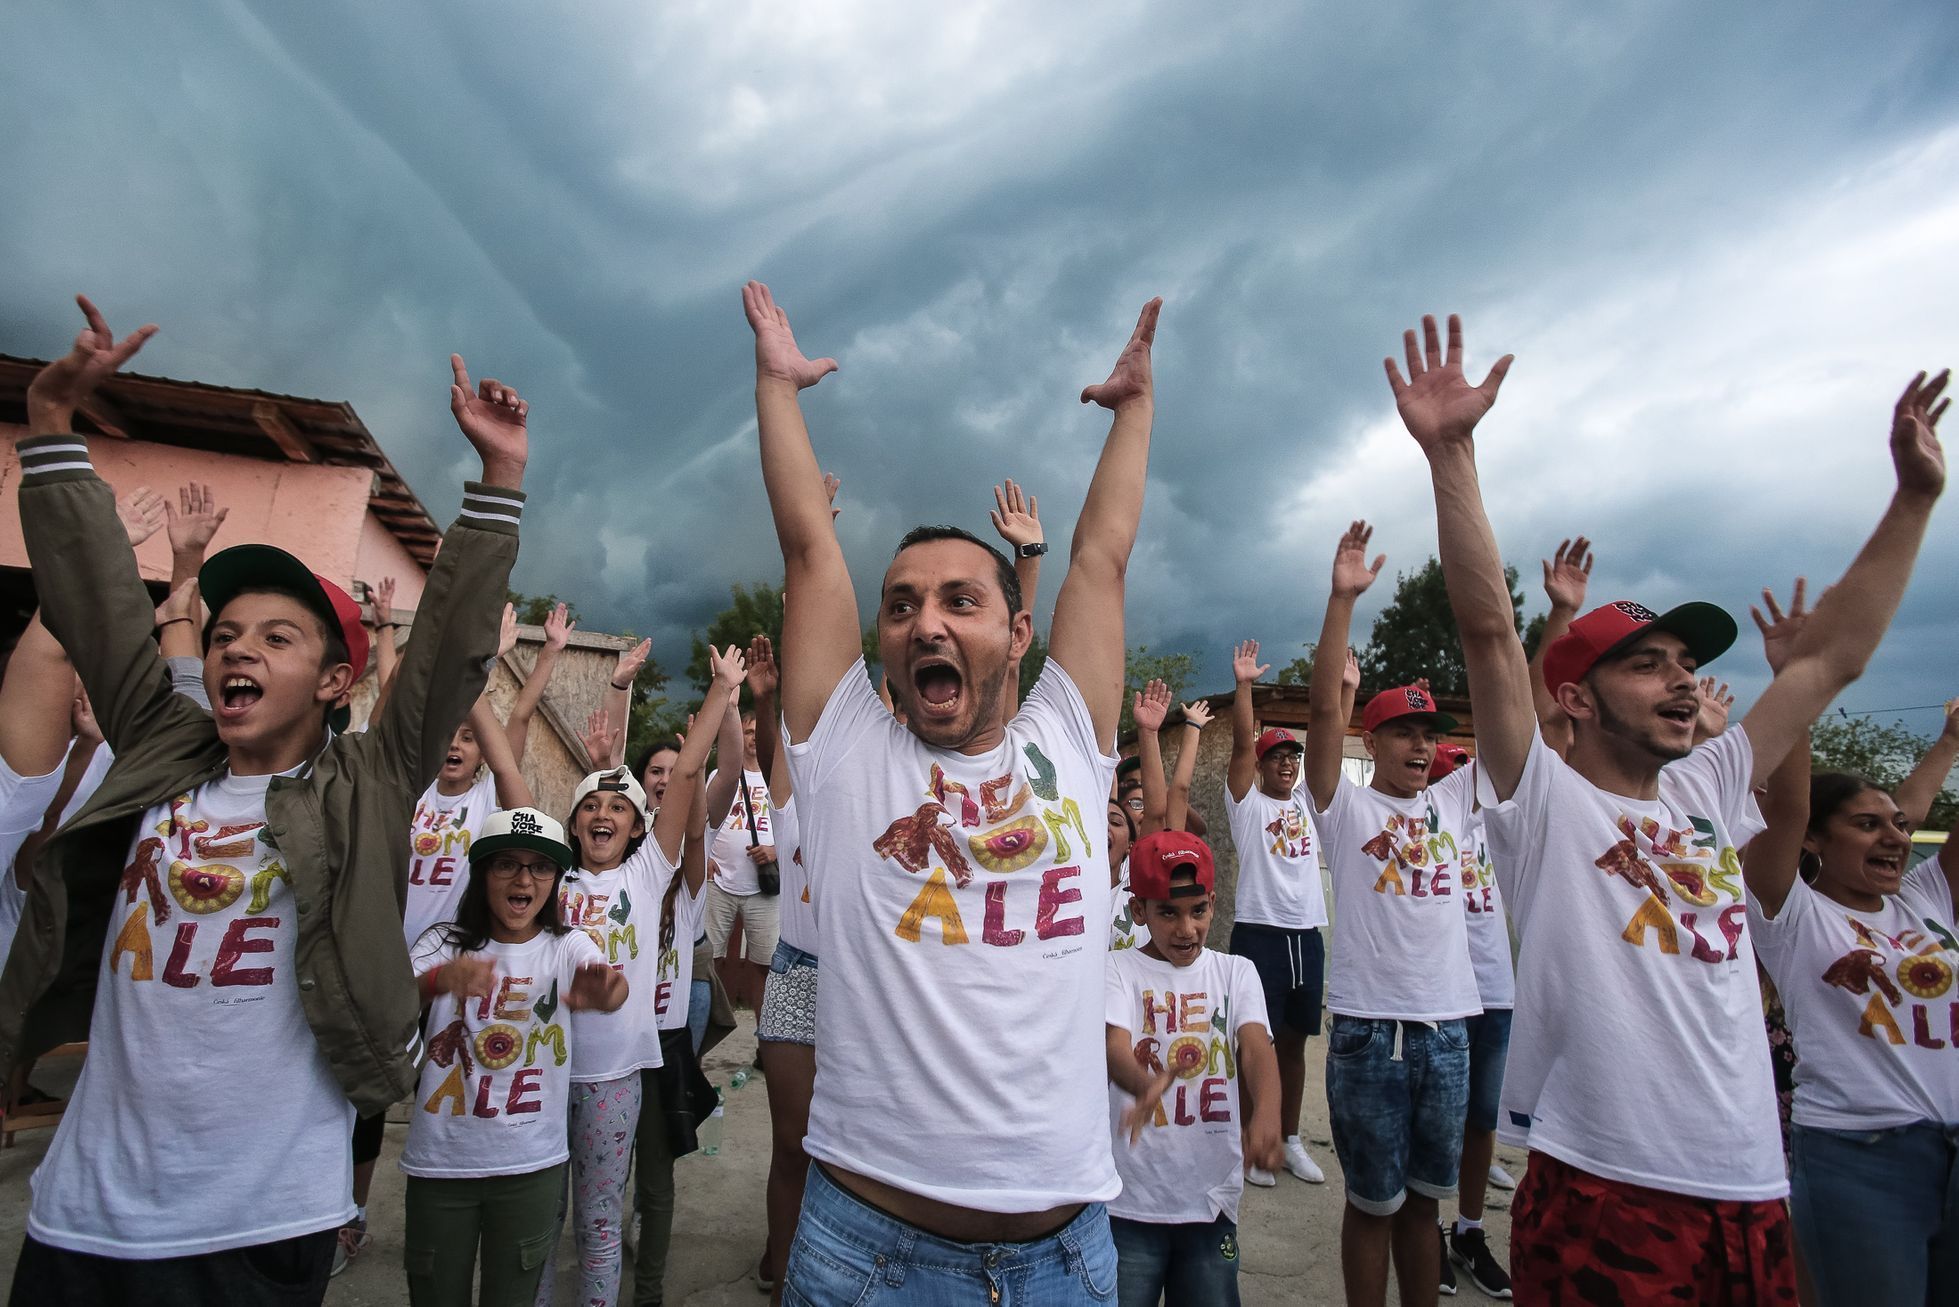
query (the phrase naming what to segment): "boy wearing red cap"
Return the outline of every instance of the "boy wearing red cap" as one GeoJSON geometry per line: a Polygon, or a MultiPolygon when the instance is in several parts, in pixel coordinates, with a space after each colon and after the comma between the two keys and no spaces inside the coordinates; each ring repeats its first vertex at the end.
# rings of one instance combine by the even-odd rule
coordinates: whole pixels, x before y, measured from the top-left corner
{"type": "Polygon", "coordinates": [[[1623,601],[1582,616],[1545,656],[1546,683],[1574,730],[1566,760],[1543,744],[1503,567],[1481,499],[1472,435],[1510,364],[1503,358],[1480,387],[1464,378],[1460,321],[1449,318],[1446,356],[1433,317],[1403,337],[1409,376],[1385,364],[1402,420],[1429,460],[1436,500],[1441,561],[1476,706],[1479,784],[1493,856],[1521,936],[1515,1025],[1499,1119],[1500,1138],[1533,1150],[1513,1211],[1511,1268],[1518,1302],[1555,1301],[1582,1277],[1600,1300],[1794,1302],[1784,1168],[1737,849],[1762,826],[1750,790],[1798,746],[1818,713],[1862,671],[1895,612],[1945,475],[1935,429],[1945,377],[1915,380],[1894,409],[1891,444],[1898,489],[1870,541],[1816,610],[1786,663],[1740,725],[1696,747],[1696,671],[1733,642],[1735,622],[1712,604],[1687,604],[1663,614],[1623,601]]]}
{"type": "MultiPolygon", "coordinates": [[[[1247,640],[1234,649],[1233,743],[1227,771],[1226,815],[1238,865],[1231,953],[1250,959],[1260,977],[1274,1036],[1280,1081],[1280,1119],[1285,1138],[1283,1159],[1288,1170],[1307,1183],[1324,1183],[1324,1173],[1306,1148],[1299,1131],[1304,1097],[1306,1039],[1320,1031],[1324,950],[1321,928],[1328,922],[1317,831],[1299,788],[1302,747],[1293,733],[1277,727],[1256,734],[1251,686],[1270,668],[1258,662],[1259,643],[1247,640]]],[[[1263,1186],[1277,1184],[1273,1172],[1255,1165],[1248,1178],[1263,1186]]]]}
{"type": "MultiPolygon", "coordinates": [[[[1466,1019],[1481,1012],[1461,900],[1471,795],[1469,773],[1459,771],[1430,786],[1430,769],[1439,743],[1457,722],[1438,710],[1425,682],[1381,690],[1364,707],[1362,740],[1375,765],[1367,787],[1356,786],[1341,774],[1347,716],[1341,701],[1339,664],[1315,659],[1304,770],[1332,875],[1339,915],[1329,970],[1327,1090],[1334,1143],[1346,1178],[1341,1262],[1350,1304],[1383,1302],[1391,1256],[1408,1302],[1422,1299],[1443,1275],[1438,1201],[1455,1195],[1470,1081],[1466,1019]]],[[[1355,521],[1338,544],[1319,649],[1346,648],[1355,601],[1377,576],[1386,559],[1365,560],[1372,529],[1355,521]]]]}
{"type": "Polygon", "coordinates": [[[1149,943],[1108,957],[1106,991],[1111,1120],[1123,1193],[1108,1205],[1119,1259],[1118,1296],[1121,1303],[1186,1303],[1233,1307],[1239,1302],[1237,1220],[1247,1147],[1256,1165],[1271,1168],[1280,1161],[1278,1079],[1260,978],[1249,960],[1205,949],[1215,902],[1213,856],[1204,841],[1185,831],[1160,831],[1141,838],[1131,852],[1130,884],[1149,943]],[[1252,1107],[1248,1123],[1239,1091],[1240,1074],[1250,1090],[1252,1107]]]}
{"type": "Polygon", "coordinates": [[[10,1066],[57,1041],[88,1038],[89,1059],[38,1172],[12,1291],[14,1302],[198,1302],[317,1301],[323,1296],[336,1229],[353,1214],[349,1133],[356,1110],[376,1112],[412,1088],[421,1047],[417,997],[399,924],[406,865],[399,835],[483,682],[516,541],[527,442],[523,402],[493,381],[473,396],[458,358],[450,400],[459,424],[483,458],[484,484],[471,484],[424,591],[421,622],[385,708],[365,734],[345,735],[346,697],[368,658],[358,607],[344,590],[275,548],[241,545],[210,558],[199,577],[212,617],[204,634],[209,713],[173,692],[151,636],[150,602],[71,414],[155,331],[147,327],[118,344],[92,304],[80,301],[89,323],[70,354],[42,369],[28,391],[30,437],[21,442],[20,515],[48,626],[70,651],[115,760],[91,801],[48,843],[0,994],[0,1061],[10,1066]]]}

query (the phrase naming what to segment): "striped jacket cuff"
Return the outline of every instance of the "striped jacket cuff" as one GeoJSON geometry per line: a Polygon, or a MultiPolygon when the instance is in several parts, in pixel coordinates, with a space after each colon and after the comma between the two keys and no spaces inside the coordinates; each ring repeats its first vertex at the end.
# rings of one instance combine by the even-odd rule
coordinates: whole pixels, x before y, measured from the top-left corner
{"type": "Polygon", "coordinates": [[[520,523],[525,496],[523,492],[471,481],[465,483],[460,518],[474,525],[494,523],[513,528],[520,523]]]}
{"type": "Polygon", "coordinates": [[[86,441],[80,436],[61,434],[29,437],[18,442],[17,452],[22,468],[23,480],[29,482],[58,473],[93,472],[86,441]]]}

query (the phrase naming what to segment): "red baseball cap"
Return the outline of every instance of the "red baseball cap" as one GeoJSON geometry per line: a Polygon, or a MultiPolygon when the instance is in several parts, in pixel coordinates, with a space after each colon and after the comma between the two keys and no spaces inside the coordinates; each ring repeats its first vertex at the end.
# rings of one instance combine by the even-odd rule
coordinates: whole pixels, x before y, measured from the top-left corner
{"type": "Polygon", "coordinates": [[[1207,893],[1214,889],[1215,869],[1213,853],[1205,841],[1185,831],[1160,830],[1143,837],[1132,846],[1129,859],[1129,882],[1132,896],[1150,900],[1165,900],[1172,896],[1171,884],[1175,871],[1185,867],[1193,868],[1198,888],[1207,893]]]}
{"type": "Polygon", "coordinates": [[[1467,763],[1471,756],[1465,747],[1447,743],[1437,744],[1435,755],[1430,766],[1429,777],[1430,782],[1441,780],[1467,763]]]}
{"type": "MultiPolygon", "coordinates": [[[[248,544],[230,547],[208,558],[199,571],[199,591],[215,622],[227,604],[239,594],[260,586],[273,586],[296,593],[332,629],[338,630],[347,648],[355,679],[361,677],[368,663],[370,648],[359,605],[346,590],[307,568],[298,558],[271,545],[248,544]]],[[[335,731],[344,730],[350,718],[350,708],[341,704],[328,718],[335,731]]]]}
{"type": "Polygon", "coordinates": [[[1446,733],[1456,730],[1459,724],[1456,719],[1440,711],[1429,691],[1420,684],[1411,684],[1380,691],[1369,700],[1363,712],[1363,730],[1371,733],[1387,722],[1404,717],[1419,716],[1426,718],[1436,730],[1446,733]]]}
{"type": "Polygon", "coordinates": [[[1285,729],[1274,727],[1266,730],[1259,736],[1255,744],[1255,759],[1261,761],[1268,752],[1275,748],[1283,747],[1295,749],[1303,752],[1303,746],[1291,732],[1285,729]]]}
{"type": "Polygon", "coordinates": [[[1567,632],[1551,645],[1544,658],[1544,680],[1553,693],[1564,684],[1580,681],[1594,666],[1626,648],[1648,630],[1658,630],[1678,636],[1698,665],[1704,665],[1730,648],[1739,633],[1734,618],[1715,604],[1691,601],[1660,614],[1632,601],[1616,601],[1592,610],[1572,622],[1567,632]]]}

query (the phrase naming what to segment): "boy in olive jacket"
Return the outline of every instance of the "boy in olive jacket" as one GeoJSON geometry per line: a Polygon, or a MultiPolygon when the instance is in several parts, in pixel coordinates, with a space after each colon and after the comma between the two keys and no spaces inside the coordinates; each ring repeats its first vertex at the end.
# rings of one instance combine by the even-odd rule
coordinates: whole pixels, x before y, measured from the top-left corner
{"type": "Polygon", "coordinates": [[[173,691],[152,637],[152,606],[116,521],[113,497],[72,428],[72,412],[155,332],[147,326],[118,344],[92,304],[80,300],[89,328],[30,385],[19,510],[45,623],[70,653],[116,760],[96,795],[44,848],[18,938],[0,979],[0,1063],[10,1067],[61,1040],[89,1039],[89,1058],[38,1172],[12,1296],[15,1303],[320,1301],[337,1227],[352,1216],[349,1132],[356,1109],[374,1112],[410,1090],[420,1054],[418,1000],[400,930],[410,812],[483,686],[517,542],[528,408],[511,390],[487,379],[475,395],[456,356],[451,411],[483,462],[426,583],[415,630],[387,703],[364,734],[344,734],[347,695],[367,662],[367,637],[347,592],[270,545],[240,545],[211,557],[199,577],[211,618],[204,633],[209,715],[173,691]]]}

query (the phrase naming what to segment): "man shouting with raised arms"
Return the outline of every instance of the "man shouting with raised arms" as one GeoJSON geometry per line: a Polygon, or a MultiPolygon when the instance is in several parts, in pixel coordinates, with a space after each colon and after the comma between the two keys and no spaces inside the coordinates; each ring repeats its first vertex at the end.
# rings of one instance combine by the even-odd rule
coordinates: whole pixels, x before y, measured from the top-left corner
{"type": "Polygon", "coordinates": [[[902,539],[883,579],[875,630],[898,715],[885,708],[863,668],[857,603],[797,398],[837,365],[805,358],[766,286],[749,283],[743,301],[756,337],[756,392],[762,467],[786,568],[781,700],[805,858],[824,875],[818,1027],[834,1034],[820,1042],[806,1147],[813,1160],[786,1278],[786,1302],[855,1303],[876,1283],[908,1303],[1083,1304],[1112,1298],[1117,1264],[1103,1203],[1119,1191],[1105,1114],[1104,946],[1109,897],[1102,804],[1117,764],[1112,754],[1122,697],[1124,577],[1143,501],[1153,409],[1151,350],[1161,301],[1147,303],[1108,380],[1081,393],[1115,417],[1074,533],[1069,569],[1054,610],[1046,669],[1014,718],[1005,716],[1009,681],[1033,634],[1010,560],[957,527],[917,527],[902,539]]]}
{"type": "Polygon", "coordinates": [[[1895,611],[1945,476],[1933,405],[1946,379],[1913,381],[1894,413],[1891,442],[1898,487],[1872,538],[1816,611],[1788,660],[1741,725],[1694,748],[1696,670],[1734,641],[1735,621],[1713,604],[1687,603],[1662,614],[1622,600],[1580,616],[1544,656],[1545,682],[1573,727],[1567,760],[1541,740],[1507,585],[1478,484],[1473,437],[1511,362],[1502,358],[1479,387],[1464,378],[1460,322],[1451,316],[1445,355],[1433,317],[1405,335],[1406,380],[1392,359],[1385,364],[1401,417],[1431,464],[1446,587],[1460,629],[1476,723],[1479,781],[1492,857],[1521,938],[1515,1023],[1499,1117],[1499,1137],[1533,1151],[1513,1210],[1512,1269],[1516,1302],[1555,1302],[1576,1289],[1589,1301],[1795,1302],[1785,1176],[1737,851],[1761,826],[1750,787],[1769,775],[1833,698],[1860,675],[1895,611]]]}

